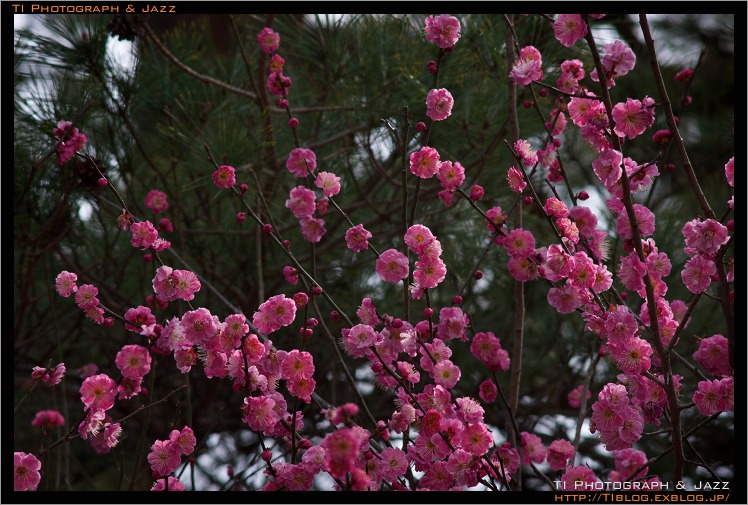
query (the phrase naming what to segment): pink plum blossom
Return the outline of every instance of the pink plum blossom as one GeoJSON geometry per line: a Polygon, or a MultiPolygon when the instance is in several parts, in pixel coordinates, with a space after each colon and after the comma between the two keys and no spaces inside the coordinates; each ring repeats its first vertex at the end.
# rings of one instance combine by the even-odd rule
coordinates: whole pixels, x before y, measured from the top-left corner
{"type": "Polygon", "coordinates": [[[409,271],[408,258],[396,249],[388,249],[381,254],[376,263],[376,271],[382,280],[389,283],[396,284],[401,280],[407,278],[409,271]]]}
{"type": "Polygon", "coordinates": [[[426,115],[431,119],[435,121],[440,121],[445,119],[451,115],[454,102],[454,100],[450,92],[444,88],[437,89],[432,89],[428,92],[426,102],[426,115]]]}

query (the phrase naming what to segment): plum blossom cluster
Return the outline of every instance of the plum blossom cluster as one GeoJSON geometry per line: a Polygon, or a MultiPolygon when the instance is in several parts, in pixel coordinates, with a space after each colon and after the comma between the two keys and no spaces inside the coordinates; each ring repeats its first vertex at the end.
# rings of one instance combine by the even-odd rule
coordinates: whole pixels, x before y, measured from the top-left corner
{"type": "Polygon", "coordinates": [[[411,287],[411,294],[414,299],[420,299],[424,289],[434,289],[444,280],[447,272],[446,265],[441,258],[442,250],[441,244],[428,227],[420,224],[413,224],[407,231],[404,238],[406,244],[410,250],[417,255],[413,277],[414,281],[411,287]]]}
{"type": "MultiPolygon", "coordinates": [[[[683,227],[682,231],[686,246],[684,250],[689,258],[681,275],[684,284],[691,293],[700,293],[708,289],[712,277],[716,275],[717,269],[714,260],[722,245],[728,242],[729,238],[728,228],[715,219],[702,220],[698,218],[687,222],[683,227]]],[[[732,280],[731,274],[728,280],[732,280]]]]}
{"type": "Polygon", "coordinates": [[[150,491],[183,491],[185,486],[172,475],[179,467],[183,456],[190,456],[194,451],[197,441],[193,431],[189,426],[185,426],[180,430],[172,430],[167,439],[157,440],[152,444],[150,453],[146,456],[153,476],[156,481],[150,491]]]}
{"type": "Polygon", "coordinates": [[[115,320],[112,317],[104,318],[104,309],[100,304],[98,297],[98,288],[92,284],[77,285],[77,274],[66,271],[61,271],[57,276],[55,280],[55,289],[60,296],[67,298],[75,294],[74,299],[76,304],[84,313],[86,317],[98,324],[102,324],[106,326],[111,326],[115,320]]]}
{"type": "Polygon", "coordinates": [[[63,165],[72,159],[77,151],[81,150],[88,140],[85,134],[81,132],[69,121],[61,120],[53,130],[53,135],[58,141],[55,149],[58,159],[58,165],[63,165]]]}
{"type": "MultiPolygon", "coordinates": [[[[446,491],[475,487],[487,477],[507,484],[522,465],[547,463],[553,472],[561,472],[562,488],[570,491],[599,480],[590,467],[574,464],[575,448],[567,439],[556,439],[547,445],[534,433],[521,432],[517,446],[496,442],[497,434],[484,420],[486,409],[497,399],[498,384],[490,378],[479,384],[477,399],[456,391],[463,372],[452,359],[457,345],[469,345],[470,355],[494,374],[510,370],[510,357],[493,331],[477,331],[458,297],[439,311],[437,321],[429,305],[420,321],[407,321],[379,312],[372,298],[364,297],[356,312],[359,322],[341,330],[340,345],[352,359],[364,358],[377,383],[395,393],[395,411],[369,431],[358,424],[359,405],[348,403],[322,410],[331,430],[316,445],[299,435],[304,427],[304,412],[289,407],[288,396],[310,405],[316,388],[314,356],[303,349],[279,350],[265,337],[293,324],[309,299],[305,292],[289,297],[280,293],[261,303],[250,319],[238,312],[221,319],[203,306],[159,324],[151,309],[142,305],[128,309],[123,316],[125,329],[146,337],[149,345],[126,344],[113,361],[121,376],[117,381],[95,369],[84,375],[80,393],[86,418],[78,426],[79,435],[101,454],[118,444],[123,428],[108,415],[116,400],[144,394],[143,379],[151,370],[152,354],[173,355],[178,371],[188,374],[199,363],[207,379],[226,379],[243,397],[240,420],[260,436],[296,441],[292,462],[272,460],[271,450],[263,451],[267,480],[262,490],[309,491],[316,475],[325,472],[335,480],[335,488],[353,490],[406,489],[406,471],[421,472],[418,490],[446,491]],[[385,445],[391,434],[408,435],[402,449],[385,445]]],[[[512,145],[522,164],[507,170],[509,188],[520,195],[530,182],[521,167],[545,166],[550,183],[564,179],[556,153],[568,117],[598,154],[591,168],[612,197],[606,202],[614,214],[616,232],[626,244],[617,275],[624,287],[645,299],[637,316],[625,305],[602,304],[598,296],[611,289],[613,275],[605,265],[607,232],[597,228],[597,218],[587,206],[568,206],[556,196],[537,202],[557,233],[559,242],[543,246],[528,229],[504,229],[508,216],[496,205],[485,212],[488,229],[508,256],[507,270],[520,283],[543,278],[551,284],[546,300],[561,314],[580,311],[588,330],[602,338],[601,354],[620,370],[616,383],[605,383],[591,407],[590,429],[615,459],[611,482],[645,478],[647,455],[631,446],[641,439],[645,423],[660,424],[668,404],[658,356],[643,335],[656,317],[659,344],[670,345],[688,309],[683,301],[664,299],[672,262],[651,237],[655,230],[655,215],[645,205],[633,204],[633,220],[624,204],[624,173],[631,195],[649,186],[659,174],[656,164],[640,164],[613,148],[612,135],[631,140],[643,134],[654,123],[654,101],[648,97],[616,104],[609,119],[603,103],[579,84],[586,75],[581,60],[563,61],[557,87],[575,96],[553,110],[545,127],[553,140],[538,152],[523,138],[512,145]],[[656,315],[648,312],[646,282],[654,288],[656,315]]],[[[314,177],[291,189],[284,206],[299,220],[304,239],[315,244],[323,235],[327,202],[341,191],[340,176],[317,169],[316,153],[298,146],[289,153],[285,168],[297,178],[314,177]],[[325,196],[318,200],[312,184],[325,196]]],[[[692,359],[716,379],[700,381],[692,399],[703,416],[734,409],[734,385],[726,337],[717,334],[700,340],[692,359]]],[[[715,219],[693,219],[682,228],[689,260],[680,276],[691,293],[705,292],[717,270],[717,254],[730,239],[728,228],[715,219]]],[[[426,225],[413,223],[404,234],[404,244],[416,257],[410,294],[416,301],[443,282],[447,274],[441,243],[426,225]]],[[[184,491],[175,473],[197,444],[193,430],[186,426],[153,443],[148,458],[156,491],[184,491]]],[[[460,162],[442,161],[438,150],[425,145],[409,156],[411,174],[421,179],[438,178],[442,188],[437,197],[449,207],[466,173],[460,162]]],[[[164,308],[173,300],[191,301],[202,286],[195,273],[161,265],[154,276],[152,302],[164,308]]],[[[286,108],[291,79],[283,74],[284,59],[277,54],[281,36],[265,27],[257,37],[261,52],[269,56],[267,87],[279,107],[286,108]]],[[[106,323],[95,285],[77,285],[77,275],[63,270],[55,280],[56,291],[70,298],[98,324],[106,323]]],[[[443,52],[451,51],[460,36],[460,22],[450,15],[430,16],[425,21],[425,37],[443,52]]],[[[406,282],[411,272],[408,255],[392,247],[377,255],[375,270],[384,283],[406,282]]],[[[618,41],[605,45],[603,63],[609,88],[635,66],[635,56],[624,43],[618,41]]],[[[121,219],[132,234],[132,246],[159,252],[170,245],[157,234],[171,223],[129,222],[131,216],[121,219]]],[[[519,86],[543,79],[541,54],[534,46],[524,46],[508,77],[519,86]]],[[[557,41],[568,48],[589,33],[585,16],[561,13],[552,24],[557,41]]],[[[35,490],[39,484],[41,463],[33,454],[15,452],[15,490],[35,490]]],[[[425,114],[434,122],[452,115],[453,96],[445,88],[429,90],[425,114]]],[[[368,249],[372,234],[359,224],[345,231],[346,246],[355,253],[368,249]]],[[[50,385],[58,384],[65,374],[65,364],[50,368],[34,367],[32,379],[50,385]]],[[[235,168],[223,164],[211,176],[216,187],[226,189],[236,185],[235,168]]],[[[39,411],[31,424],[46,429],[65,424],[59,411],[39,411]]],[[[168,208],[166,194],[152,189],[144,204],[157,215],[168,208]]],[[[569,405],[579,409],[592,392],[581,385],[568,394],[569,405]]],[[[71,128],[65,156],[74,156],[73,142],[86,143],[86,137],[71,128]]],[[[299,269],[286,265],[282,275],[292,286],[298,284],[299,269]]],[[[484,197],[484,188],[474,185],[469,196],[474,202],[484,197]]],[[[725,166],[726,181],[733,187],[733,158],[725,166]]],[[[668,378],[678,394],[683,380],[677,373],[668,378]]],[[[60,139],[70,125],[61,121],[54,133],[60,139]]],[[[309,318],[302,331],[318,323],[309,318]]]]}

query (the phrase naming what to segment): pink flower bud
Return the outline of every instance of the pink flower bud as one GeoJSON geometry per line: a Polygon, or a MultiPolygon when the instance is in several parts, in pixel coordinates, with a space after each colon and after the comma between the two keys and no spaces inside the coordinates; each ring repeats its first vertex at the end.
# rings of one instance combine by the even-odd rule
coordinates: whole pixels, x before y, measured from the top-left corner
{"type": "Polygon", "coordinates": [[[462,304],[462,297],[459,295],[457,295],[453,297],[452,302],[453,305],[458,306],[462,304]]]}
{"type": "Polygon", "coordinates": [[[236,216],[237,221],[240,222],[240,223],[245,221],[247,216],[246,212],[238,212],[236,216]]]}
{"type": "Polygon", "coordinates": [[[589,194],[585,191],[581,191],[577,196],[578,199],[584,201],[588,199],[589,199],[589,194]]]}
{"type": "Polygon", "coordinates": [[[433,314],[433,309],[429,307],[426,307],[423,312],[425,318],[431,318],[433,314]]]}
{"type": "Polygon", "coordinates": [[[529,100],[525,100],[523,103],[523,107],[527,109],[531,108],[533,105],[533,101],[529,100]]]}
{"type": "Polygon", "coordinates": [[[425,123],[423,122],[419,122],[415,125],[415,129],[420,132],[425,131],[426,127],[425,123]]]}
{"type": "Polygon", "coordinates": [[[144,262],[148,263],[152,261],[153,259],[152,255],[150,253],[146,253],[143,257],[144,262]]]}
{"type": "Polygon", "coordinates": [[[470,194],[470,198],[475,201],[480,200],[484,195],[484,188],[481,186],[476,184],[471,187],[470,194]]]}
{"type": "Polygon", "coordinates": [[[299,124],[299,121],[296,117],[289,119],[288,123],[289,127],[293,129],[297,128],[299,124]]]}
{"type": "Polygon", "coordinates": [[[312,289],[312,294],[315,296],[320,296],[323,292],[322,288],[318,286],[314,286],[312,289]]]}
{"type": "Polygon", "coordinates": [[[298,292],[293,295],[293,299],[297,307],[297,308],[301,308],[305,306],[308,302],[309,299],[307,294],[302,292],[298,292]]]}
{"type": "Polygon", "coordinates": [[[272,458],[272,454],[270,450],[269,449],[265,449],[262,453],[261,458],[267,463],[269,463],[270,462],[272,458]]]}
{"type": "Polygon", "coordinates": [[[273,229],[272,225],[268,224],[263,224],[262,228],[262,232],[267,235],[271,234],[273,230],[273,229]]]}
{"type": "Polygon", "coordinates": [[[548,95],[548,89],[543,87],[542,87],[538,90],[538,95],[542,97],[544,97],[548,95]]]}
{"type": "Polygon", "coordinates": [[[242,183],[240,186],[240,192],[243,196],[248,190],[248,186],[246,183],[242,183]]]}
{"type": "Polygon", "coordinates": [[[291,241],[286,239],[282,241],[282,245],[287,249],[290,250],[291,246],[291,241]]]}
{"type": "Polygon", "coordinates": [[[473,275],[473,278],[477,280],[479,280],[483,278],[483,274],[481,270],[476,270],[473,275]]]}
{"type": "Polygon", "coordinates": [[[98,187],[104,187],[108,185],[108,181],[106,178],[102,177],[98,179],[97,184],[98,187]]]}
{"type": "Polygon", "coordinates": [[[530,196],[525,196],[523,199],[524,206],[525,205],[531,205],[533,202],[534,201],[532,197],[530,196]]]}

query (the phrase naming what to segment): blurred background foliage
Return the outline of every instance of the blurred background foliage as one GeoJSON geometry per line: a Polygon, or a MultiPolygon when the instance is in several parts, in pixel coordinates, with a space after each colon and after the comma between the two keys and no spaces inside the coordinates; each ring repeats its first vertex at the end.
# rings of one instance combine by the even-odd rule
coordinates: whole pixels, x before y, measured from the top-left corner
{"type": "MultiPolygon", "coordinates": [[[[385,120],[405,138],[407,155],[424,143],[414,124],[425,119],[425,96],[434,83],[426,63],[439,53],[421,34],[426,15],[275,15],[125,16],[35,16],[14,32],[14,405],[28,392],[32,366],[65,361],[69,375],[57,389],[35,389],[14,415],[15,450],[33,451],[40,447],[39,433],[28,425],[36,410],[55,407],[65,414],[67,425],[47,438],[54,441],[82,418],[76,369],[92,362],[115,377],[114,356],[125,343],[144,343],[120,324],[108,330],[87,320],[74,303],[55,294],[54,279],[61,270],[76,272],[80,283],[96,284],[102,304],[120,314],[147,301],[155,268],[115,225],[122,208],[109,192],[96,187],[97,172],[81,159],[57,166],[52,131],[59,119],[73,120],[89,140],[86,148],[119,191],[136,219],[155,219],[143,202],[149,189],[166,191],[170,207],[162,216],[173,221],[172,249],[161,254],[166,265],[194,270],[205,282],[193,302],[223,319],[237,307],[249,317],[268,296],[304,289],[285,282],[281,270],[289,261],[251,220],[236,222],[239,204],[231,194],[213,186],[205,143],[219,162],[236,166],[238,182],[249,184],[248,201],[265,220],[257,191],[266,197],[278,232],[292,243],[293,252],[352,319],[364,296],[372,298],[380,312],[404,318],[402,285],[384,285],[374,274],[374,254],[348,251],[343,236],[349,224],[331,207],[324,217],[327,233],[313,250],[301,237],[297,220],[283,206],[289,190],[300,182],[285,170],[285,160],[295,145],[286,114],[265,91],[267,57],[260,52],[255,37],[265,25],[280,33],[285,75],[292,77],[289,100],[301,145],[316,151],[319,170],[334,172],[342,178],[342,192],[335,198],[354,223],[363,223],[378,250],[402,246],[402,154],[385,120]],[[146,22],[173,55],[192,70],[258,95],[256,100],[201,81],[174,65],[142,30],[146,22]]],[[[122,443],[107,456],[97,456],[89,444],[76,439],[49,456],[41,489],[148,489],[152,481],[141,449],[189,421],[200,441],[195,480],[212,489],[226,483],[225,465],[259,476],[258,439],[246,431],[239,417],[243,397],[226,380],[206,379],[200,367],[193,367],[188,380],[176,370],[172,356],[156,357],[150,402],[188,382],[190,389],[126,421],[122,443]]],[[[734,153],[734,18],[732,14],[651,16],[662,70],[696,174],[717,216],[724,214],[732,190],[725,183],[723,166],[734,153]],[[689,91],[673,75],[700,62],[689,91]],[[680,104],[686,93],[694,99],[689,107],[680,104]]],[[[504,140],[508,139],[505,24],[504,16],[453,13],[462,22],[462,38],[442,62],[438,82],[456,98],[452,116],[434,126],[429,144],[467,169],[464,189],[479,183],[487,192],[479,207],[513,207],[515,197],[506,184],[506,171],[514,162],[504,140]]],[[[582,382],[599,343],[576,314],[561,316],[545,302],[549,285],[538,281],[526,284],[525,344],[518,420],[521,430],[534,431],[546,442],[573,437],[577,412],[567,404],[567,394],[582,382]]],[[[504,249],[492,247],[480,264],[484,279],[475,282],[470,274],[489,242],[489,232],[479,214],[457,195],[449,209],[435,197],[440,188],[436,179],[422,183],[416,221],[430,227],[443,245],[448,278],[429,295],[436,310],[449,304],[460,288],[475,331],[493,331],[512,355],[513,286],[504,249]]],[[[651,134],[667,125],[658,106],[654,128],[627,146],[626,155],[641,163],[656,160],[662,174],[643,198],[657,216],[656,242],[673,260],[667,300],[691,299],[678,274],[685,260],[681,227],[700,213],[674,148],[652,143],[651,134]],[[662,169],[667,162],[676,164],[673,173],[662,169]]],[[[634,49],[638,65],[611,90],[614,103],[648,95],[660,103],[636,16],[611,15],[593,24],[599,46],[620,38],[634,49]]],[[[534,44],[544,56],[545,82],[555,85],[561,60],[581,58],[588,76],[593,67],[585,44],[566,49],[555,41],[548,19],[538,15],[512,16],[520,46],[534,44]]],[[[586,190],[601,227],[615,230],[604,202],[607,194],[590,168],[595,151],[568,126],[560,152],[573,188],[586,190]]],[[[330,340],[318,329],[306,348],[314,355],[318,394],[334,404],[358,400],[343,374],[330,340]]],[[[724,415],[693,437],[693,445],[721,478],[732,479],[734,459],[732,415],[724,415]]],[[[718,301],[702,298],[676,350],[689,359],[700,338],[725,331],[718,301]]],[[[365,360],[346,359],[376,419],[387,419],[393,409],[393,392],[374,385],[365,360]]],[[[463,368],[458,392],[477,398],[477,386],[488,374],[464,345],[452,341],[453,360],[463,368]]],[[[517,88],[520,136],[543,148],[543,126],[534,109],[521,106],[531,97],[525,88],[517,88]]],[[[586,430],[579,452],[602,479],[612,467],[612,459],[586,430]]],[[[539,246],[555,241],[537,207],[523,207],[524,228],[534,232],[539,246]]],[[[317,442],[327,426],[318,405],[304,405],[304,435],[317,442]]],[[[299,346],[300,319],[272,336],[275,346],[286,350],[299,346]]],[[[651,458],[668,447],[666,435],[650,435],[635,444],[651,458]]],[[[604,383],[615,380],[616,368],[602,359],[593,378],[593,400],[604,383]]],[[[505,411],[498,404],[485,413],[499,443],[504,442],[505,411]]],[[[182,301],[153,309],[160,324],[189,310],[182,301]]],[[[116,420],[149,401],[144,396],[117,403],[111,413],[116,420]]],[[[609,269],[615,273],[623,248],[611,231],[609,269]]],[[[686,377],[682,402],[689,400],[697,381],[677,363],[674,370],[686,377]]],[[[329,318],[330,306],[319,298],[322,317],[337,338],[343,325],[329,318]]],[[[552,195],[540,169],[533,181],[542,199],[552,195]]],[[[418,322],[426,300],[411,301],[410,322],[418,322]]],[[[696,480],[710,474],[689,462],[685,475],[696,480]]],[[[537,102],[547,116],[555,104],[553,92],[537,102]]],[[[542,481],[525,471],[525,489],[542,489],[542,481]]],[[[667,480],[668,457],[650,469],[667,480]]],[[[701,419],[693,408],[682,416],[686,428],[701,419]]],[[[627,302],[637,314],[641,300],[632,292],[627,302]]],[[[416,177],[408,176],[411,204],[416,177]]],[[[288,450],[281,444],[272,447],[277,456],[288,450]]],[[[587,76],[582,84],[598,89],[587,76]]],[[[499,379],[508,392],[508,375],[499,379]]]]}

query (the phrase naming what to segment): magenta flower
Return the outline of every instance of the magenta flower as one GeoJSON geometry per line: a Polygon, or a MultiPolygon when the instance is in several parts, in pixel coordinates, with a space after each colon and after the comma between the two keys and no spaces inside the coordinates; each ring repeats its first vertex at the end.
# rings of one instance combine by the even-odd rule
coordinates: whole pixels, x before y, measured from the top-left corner
{"type": "Polygon", "coordinates": [[[21,452],[14,452],[14,491],[36,491],[41,478],[39,470],[41,469],[41,462],[32,454],[21,452]]]}
{"type": "Polygon", "coordinates": [[[98,433],[90,437],[89,440],[95,451],[100,454],[106,454],[110,452],[111,448],[115,447],[119,443],[122,432],[121,424],[117,423],[112,424],[110,419],[107,415],[105,422],[98,433]]]}
{"type": "Polygon", "coordinates": [[[446,359],[436,364],[430,374],[433,379],[435,384],[440,385],[447,389],[453,388],[459,380],[461,376],[461,369],[450,360],[446,359]]]}
{"type": "Polygon", "coordinates": [[[413,224],[407,231],[404,237],[405,244],[410,248],[410,250],[419,255],[424,253],[429,245],[436,239],[428,227],[420,224],[413,224]]]}
{"type": "Polygon", "coordinates": [[[193,344],[206,344],[220,328],[220,322],[217,316],[212,315],[210,311],[203,307],[199,307],[198,309],[186,312],[182,318],[181,325],[186,337],[187,341],[193,344]]]}
{"type": "Polygon", "coordinates": [[[465,169],[459,162],[443,161],[439,165],[437,176],[443,188],[448,191],[454,190],[464,182],[465,178],[465,169]]]}
{"type": "Polygon", "coordinates": [[[509,233],[504,239],[502,243],[511,257],[519,257],[526,258],[533,254],[535,249],[535,239],[531,232],[520,228],[518,228],[509,232],[509,233]]]}
{"type": "Polygon", "coordinates": [[[538,161],[537,152],[533,149],[531,144],[527,141],[523,139],[520,139],[515,142],[514,147],[517,154],[522,160],[524,165],[530,167],[535,165],[538,161]]]}
{"type": "Polygon", "coordinates": [[[324,195],[329,198],[339,193],[341,188],[340,181],[341,179],[333,173],[327,172],[320,172],[317,176],[314,185],[321,189],[324,195]]]}
{"type": "Polygon", "coordinates": [[[578,288],[573,285],[569,279],[566,283],[560,287],[554,287],[550,288],[547,297],[548,302],[559,312],[564,314],[573,312],[582,305],[581,295],[578,288]]]}
{"type": "Polygon", "coordinates": [[[375,345],[381,340],[381,336],[368,324],[358,324],[349,329],[342,330],[342,338],[341,342],[349,355],[353,357],[362,357],[365,350],[371,346],[375,345]]]}
{"type": "Polygon", "coordinates": [[[552,471],[558,471],[565,468],[569,459],[573,457],[575,453],[573,445],[568,440],[558,439],[552,442],[548,447],[548,452],[547,456],[548,462],[552,471]]]}
{"type": "Polygon", "coordinates": [[[409,271],[409,266],[407,257],[395,249],[388,249],[381,254],[376,263],[376,271],[382,280],[389,283],[396,284],[401,280],[407,278],[409,271]]]}
{"type": "Polygon", "coordinates": [[[273,54],[270,59],[268,66],[268,73],[278,72],[282,71],[283,66],[285,63],[285,59],[278,54],[273,54]]]}
{"type": "Polygon", "coordinates": [[[542,60],[540,52],[534,46],[525,46],[520,51],[518,58],[509,74],[509,76],[513,83],[517,85],[529,85],[532,81],[542,79],[543,74],[542,67],[542,60]]]}
{"type": "Polygon", "coordinates": [[[325,459],[325,470],[331,475],[336,478],[345,479],[347,473],[351,472],[354,468],[356,459],[359,454],[362,440],[352,428],[342,428],[326,436],[320,445],[326,450],[325,459]]]}
{"type": "MultiPolygon", "coordinates": [[[[277,96],[287,96],[289,92],[289,89],[292,84],[292,79],[289,77],[282,74],[282,70],[270,73],[266,81],[266,85],[270,93],[277,96]]],[[[288,121],[290,126],[294,121],[298,127],[298,119],[292,118],[288,121]]]]}
{"type": "Polygon", "coordinates": [[[305,217],[300,220],[301,234],[306,241],[313,243],[319,242],[326,232],[324,225],[324,220],[320,218],[305,217]]]}
{"type": "Polygon", "coordinates": [[[158,232],[152,223],[148,220],[134,223],[130,226],[130,230],[132,233],[131,243],[133,247],[140,247],[145,250],[152,246],[155,241],[158,237],[158,232]]]}
{"type": "Polygon", "coordinates": [[[711,415],[726,410],[725,398],[727,396],[724,384],[718,379],[713,380],[699,381],[697,390],[693,396],[693,400],[699,411],[702,415],[711,415]]]}
{"type": "Polygon", "coordinates": [[[702,221],[697,218],[686,223],[683,228],[682,232],[685,238],[686,248],[685,252],[691,256],[695,254],[701,254],[707,257],[713,257],[719,250],[719,248],[729,240],[728,230],[724,225],[713,219],[709,219],[702,221]]]}
{"type": "Polygon", "coordinates": [[[552,26],[557,40],[563,45],[567,47],[573,46],[575,42],[582,38],[586,35],[588,30],[587,25],[580,14],[559,14],[552,26]]]}
{"type": "Polygon", "coordinates": [[[440,159],[440,155],[436,149],[428,146],[424,146],[418,151],[413,152],[410,156],[410,169],[413,174],[423,179],[427,179],[433,177],[438,171],[440,159]]]}
{"type": "Polygon", "coordinates": [[[654,353],[648,342],[637,337],[613,344],[610,349],[610,354],[615,361],[617,365],[624,373],[635,374],[641,374],[648,371],[651,365],[650,360],[650,356],[654,353]]]}
{"type": "Polygon", "coordinates": [[[434,121],[440,121],[445,119],[450,116],[454,102],[454,100],[450,92],[444,88],[432,89],[428,92],[426,102],[426,115],[434,121]]]}
{"type": "Polygon", "coordinates": [[[488,452],[493,443],[493,439],[491,433],[483,422],[470,424],[465,426],[460,435],[459,441],[462,449],[475,456],[482,456],[488,452]]]}
{"type": "Polygon", "coordinates": [[[734,156],[724,165],[726,179],[730,187],[734,187],[734,156]]]}
{"type": "Polygon", "coordinates": [[[396,481],[396,479],[404,474],[408,467],[409,462],[405,453],[400,449],[388,447],[381,454],[377,464],[379,473],[381,474],[383,478],[389,481],[396,481]]]}
{"type": "Polygon", "coordinates": [[[294,148],[289,154],[289,156],[286,162],[286,167],[294,176],[301,178],[307,176],[309,171],[314,172],[317,166],[316,155],[312,150],[304,148],[294,148]]]}
{"type": "Polygon", "coordinates": [[[174,472],[178,467],[181,461],[179,448],[170,440],[157,440],[151,447],[151,452],[148,454],[147,459],[151,467],[153,474],[160,477],[166,476],[174,472]]]}
{"type": "Polygon", "coordinates": [[[569,466],[561,476],[562,489],[565,491],[583,491],[586,489],[594,489],[594,484],[598,481],[594,473],[589,467],[579,465],[581,466],[569,466]]]}
{"type": "Polygon", "coordinates": [[[179,451],[180,455],[189,455],[193,452],[197,442],[193,430],[188,426],[184,426],[181,431],[176,430],[172,430],[169,436],[169,440],[174,444],[172,447],[175,451],[179,451]]]}
{"type": "Polygon", "coordinates": [[[445,279],[447,271],[446,265],[440,258],[424,254],[420,259],[415,262],[415,269],[413,275],[414,281],[419,289],[433,289],[445,279]]]}
{"type": "Polygon", "coordinates": [[[355,252],[359,252],[368,249],[368,239],[372,238],[372,234],[364,228],[362,224],[360,224],[348,229],[345,234],[346,244],[349,249],[355,252]]]}
{"type": "Polygon", "coordinates": [[[86,410],[101,410],[106,411],[113,407],[116,393],[116,384],[107,374],[98,374],[85,378],[80,389],[81,399],[85,406],[86,410]]]}
{"type": "MultiPolygon", "coordinates": [[[[652,235],[655,229],[655,215],[646,207],[639,204],[633,204],[634,215],[637,222],[640,236],[645,237],[652,235]]],[[[625,212],[618,216],[616,223],[617,230],[620,236],[624,240],[633,239],[633,235],[630,222],[628,218],[628,214],[625,212]]]]}
{"type": "Polygon", "coordinates": [[[72,123],[68,121],[59,121],[56,128],[53,129],[53,134],[57,140],[63,140],[56,146],[56,152],[58,156],[58,165],[62,165],[72,159],[77,151],[81,150],[87,141],[86,135],[80,132],[77,127],[72,127],[72,123]]]}
{"type": "Polygon", "coordinates": [[[313,362],[312,354],[305,351],[301,351],[294,349],[286,355],[281,365],[282,378],[288,380],[311,379],[315,369],[313,362]]]}
{"type": "Polygon", "coordinates": [[[523,174],[519,170],[514,167],[509,167],[507,174],[507,178],[511,190],[516,193],[521,193],[528,183],[525,182],[523,174]]]}
{"type": "Polygon", "coordinates": [[[65,420],[61,413],[56,410],[42,410],[37,412],[32,420],[31,425],[35,427],[40,427],[47,430],[57,426],[64,426],[65,420]]]}
{"type": "Polygon", "coordinates": [[[168,478],[164,477],[157,480],[151,487],[150,491],[154,492],[173,491],[177,492],[185,490],[184,485],[176,478],[170,475],[169,474],[168,478]]]}
{"type": "Polygon", "coordinates": [[[626,137],[632,139],[641,134],[654,123],[654,109],[647,106],[647,97],[644,104],[638,100],[627,98],[626,103],[619,103],[615,105],[612,111],[612,117],[615,124],[614,129],[615,133],[620,137],[626,137]]]}
{"type": "Polygon", "coordinates": [[[258,310],[253,314],[253,325],[257,327],[260,332],[265,333],[271,333],[277,330],[283,326],[287,326],[293,323],[296,313],[296,305],[292,298],[288,298],[283,294],[279,294],[271,297],[259,306],[258,310]]]}
{"type": "Polygon", "coordinates": [[[55,288],[59,295],[66,298],[78,291],[78,286],[76,285],[77,275],[74,273],[63,271],[58,274],[55,283],[55,288]]]}
{"type": "Polygon", "coordinates": [[[148,351],[145,347],[138,345],[132,344],[123,346],[121,350],[117,353],[115,360],[115,364],[125,378],[137,380],[147,375],[150,370],[151,357],[148,351]]]}
{"type": "Polygon", "coordinates": [[[635,66],[636,58],[632,50],[626,44],[619,40],[606,44],[603,48],[604,55],[602,59],[603,66],[607,73],[611,74],[615,77],[620,77],[626,75],[635,66]]]}
{"type": "Polygon", "coordinates": [[[687,261],[681,275],[684,284],[690,292],[697,294],[706,291],[711,281],[711,276],[715,275],[717,270],[714,262],[698,254],[687,261]]]}
{"type": "Polygon", "coordinates": [[[717,376],[724,376],[730,373],[728,349],[728,340],[723,336],[718,333],[710,337],[701,339],[697,351],[693,353],[692,357],[704,368],[707,373],[717,376]]]}
{"type": "Polygon", "coordinates": [[[298,220],[306,217],[311,217],[315,210],[315,195],[313,191],[302,186],[297,186],[291,190],[288,198],[285,203],[286,208],[292,211],[294,215],[298,220]]]}
{"type": "Polygon", "coordinates": [[[261,49],[265,54],[269,54],[277,50],[278,50],[280,42],[280,35],[268,27],[264,27],[258,35],[257,40],[259,44],[261,49]]]}
{"type": "Polygon", "coordinates": [[[226,165],[221,165],[212,175],[215,186],[219,188],[229,188],[233,186],[236,182],[235,171],[234,167],[226,165]]]}
{"type": "Polygon", "coordinates": [[[531,463],[539,464],[546,460],[548,451],[543,445],[541,439],[536,435],[526,432],[521,432],[522,442],[521,459],[521,463],[527,465],[531,463]]]}
{"type": "Polygon", "coordinates": [[[131,308],[126,311],[123,318],[126,319],[125,328],[131,331],[140,332],[142,331],[142,326],[145,325],[147,326],[156,323],[156,319],[150,308],[141,305],[136,308],[131,308]]]}
{"type": "Polygon", "coordinates": [[[433,15],[426,18],[424,30],[428,41],[435,43],[440,49],[451,49],[460,37],[460,23],[458,19],[450,15],[443,14],[435,17],[433,15]]]}
{"type": "Polygon", "coordinates": [[[145,206],[154,212],[154,214],[158,214],[168,209],[168,205],[167,196],[164,192],[154,189],[149,191],[145,199],[145,206]]]}

